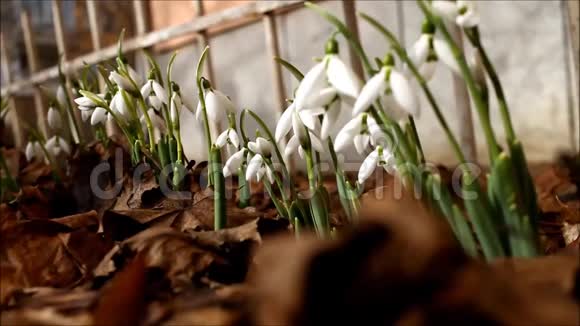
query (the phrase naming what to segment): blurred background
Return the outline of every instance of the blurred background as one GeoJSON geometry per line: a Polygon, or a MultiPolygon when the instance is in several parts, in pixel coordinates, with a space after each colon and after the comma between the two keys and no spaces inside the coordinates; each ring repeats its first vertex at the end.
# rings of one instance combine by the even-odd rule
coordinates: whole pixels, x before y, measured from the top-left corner
{"type": "MultiPolygon", "coordinates": [[[[209,44],[211,60],[209,74],[215,87],[227,94],[239,108],[253,108],[273,127],[284,106],[283,99],[291,95],[297,83],[289,73],[277,70],[272,63],[272,55],[278,55],[294,64],[304,72],[312,66],[314,57],[322,56],[325,41],[333,31],[332,27],[316,14],[304,8],[299,1],[204,0],[200,1],[105,1],[1,0],[2,56],[2,94],[9,92],[14,99],[13,104],[21,118],[32,122],[46,120],[39,110],[42,100],[28,79],[37,76],[45,87],[56,88],[54,68],[62,51],[66,60],[87,59],[93,51],[114,46],[121,30],[126,29],[125,40],[148,33],[161,40],[145,48],[159,61],[163,70],[174,50],[179,50],[174,70],[174,79],[181,85],[188,107],[195,108],[197,101],[194,70],[203,45],[209,44]],[[26,36],[23,20],[28,20],[30,28],[30,41],[26,36]],[[58,29],[63,31],[62,41],[58,41],[58,29]],[[177,37],[167,37],[162,34],[168,31],[177,37]],[[55,9],[61,15],[60,19],[55,19],[55,9]],[[27,50],[27,41],[33,48],[27,50]]],[[[570,6],[567,0],[540,1],[479,1],[482,38],[504,84],[516,130],[523,142],[529,159],[535,162],[551,161],[561,151],[578,151],[579,136],[578,79],[572,47],[573,42],[567,17],[570,6]]],[[[409,48],[419,36],[422,16],[414,1],[316,1],[341,18],[352,17],[355,10],[370,14],[396,33],[409,48]]],[[[429,161],[453,165],[454,159],[447,142],[428,105],[422,98],[422,114],[417,121],[419,133],[429,161]]],[[[459,132],[465,128],[465,117],[459,114],[453,79],[449,71],[439,68],[431,85],[453,129],[459,132]]],[[[363,45],[370,57],[383,57],[389,48],[382,36],[362,21],[355,22],[363,45]]],[[[483,136],[475,114],[473,116],[477,154],[482,162],[486,157],[483,136]]],[[[132,58],[134,66],[144,74],[147,66],[138,51],[132,58]]],[[[499,115],[492,113],[495,130],[503,138],[499,115]]],[[[348,47],[341,38],[341,54],[346,62],[350,62],[348,47]]],[[[362,160],[352,152],[347,154],[347,159],[362,160]]]]}

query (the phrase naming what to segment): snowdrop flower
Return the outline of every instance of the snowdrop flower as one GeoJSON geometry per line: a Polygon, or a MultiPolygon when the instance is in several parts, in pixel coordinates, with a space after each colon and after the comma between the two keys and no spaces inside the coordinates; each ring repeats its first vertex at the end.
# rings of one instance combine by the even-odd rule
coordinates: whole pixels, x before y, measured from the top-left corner
{"type": "Polygon", "coordinates": [[[301,157],[304,157],[304,151],[309,149],[307,146],[309,145],[318,152],[322,152],[324,151],[322,143],[318,137],[309,130],[307,130],[305,126],[300,119],[299,114],[294,110],[292,117],[292,127],[294,134],[288,143],[285,150],[285,156],[289,156],[298,149],[301,157]]]}
{"type": "Polygon", "coordinates": [[[267,158],[271,157],[272,153],[274,149],[273,144],[268,140],[262,137],[257,137],[255,141],[252,141],[248,142],[248,148],[253,152],[257,154],[259,154],[267,158]]]}
{"type": "Polygon", "coordinates": [[[51,106],[48,111],[47,116],[47,120],[48,124],[51,129],[56,130],[60,129],[62,126],[62,118],[60,113],[58,110],[51,106]]]}
{"type": "Polygon", "coordinates": [[[29,162],[36,158],[37,159],[43,158],[44,157],[44,153],[40,144],[36,141],[29,141],[25,149],[25,156],[27,160],[29,162]]]}
{"type": "Polygon", "coordinates": [[[186,106],[184,105],[178,92],[174,92],[172,96],[172,97],[170,105],[170,120],[174,127],[178,127],[179,125],[179,119],[181,112],[184,107],[188,110],[186,106]]]}
{"type": "Polygon", "coordinates": [[[141,89],[140,92],[144,99],[148,100],[149,104],[157,111],[159,111],[161,107],[162,103],[168,104],[168,95],[166,90],[154,79],[148,79],[141,89]]]}
{"type": "Polygon", "coordinates": [[[86,122],[90,117],[91,119],[94,109],[88,109],[86,110],[81,110],[81,117],[83,122],[86,122]]]}
{"type": "Polygon", "coordinates": [[[394,158],[392,154],[381,146],[377,146],[365,159],[362,163],[359,170],[358,177],[358,183],[363,184],[373,172],[377,166],[382,166],[388,173],[393,174],[395,171],[395,167],[394,158]]]}
{"type": "Polygon", "coordinates": [[[361,82],[351,69],[342,61],[338,55],[338,42],[333,38],[328,41],[325,50],[326,54],[322,61],[308,71],[301,82],[296,91],[295,98],[296,107],[298,111],[305,109],[313,99],[319,96],[322,90],[329,87],[333,87],[339,95],[355,99],[359,94],[361,87],[361,82]]]}
{"type": "Polygon", "coordinates": [[[235,129],[233,128],[228,128],[228,129],[221,133],[217,138],[215,142],[215,145],[220,148],[224,147],[227,144],[232,145],[236,150],[239,146],[239,138],[237,133],[235,129]]]}
{"type": "Polygon", "coordinates": [[[422,26],[422,33],[418,40],[413,45],[409,53],[412,62],[418,67],[420,73],[426,81],[430,80],[434,74],[436,69],[436,65],[438,58],[433,44],[434,38],[435,26],[425,19],[422,26]]]}
{"type": "Polygon", "coordinates": [[[92,101],[89,97],[83,96],[75,99],[74,100],[74,101],[78,106],[80,110],[86,110],[98,106],[99,104],[92,101]]]}
{"type": "Polygon", "coordinates": [[[59,136],[54,136],[47,140],[47,141],[45,145],[46,150],[55,157],[59,156],[62,153],[66,154],[70,154],[70,148],[69,146],[64,139],[59,136]]]}
{"type": "Polygon", "coordinates": [[[454,22],[461,27],[468,28],[476,27],[481,20],[474,1],[462,0],[455,2],[440,0],[432,1],[432,7],[434,12],[446,20],[452,22],[454,22]]]}
{"type": "Polygon", "coordinates": [[[228,159],[224,165],[223,171],[224,177],[227,177],[232,175],[237,172],[237,171],[243,162],[247,151],[244,147],[242,149],[236,152],[231,156],[228,159]]]}
{"type": "MultiPolygon", "coordinates": [[[[280,118],[276,126],[275,135],[275,141],[280,142],[288,133],[292,128],[293,121],[293,117],[296,112],[298,113],[300,119],[305,126],[312,131],[317,130],[319,122],[316,117],[317,113],[313,110],[304,110],[297,112],[295,102],[293,102],[283,113],[280,118]]],[[[323,108],[322,111],[318,112],[320,114],[324,112],[323,108]]]]}
{"type": "Polygon", "coordinates": [[[363,112],[351,120],[338,132],[334,144],[334,149],[338,152],[344,150],[347,145],[352,142],[354,145],[357,153],[361,154],[365,152],[369,146],[375,144],[375,137],[381,133],[380,128],[374,119],[363,112]]]}
{"type": "Polygon", "coordinates": [[[108,120],[112,120],[112,116],[105,108],[101,107],[97,107],[92,111],[91,120],[91,125],[96,125],[100,123],[103,123],[108,120]]]}
{"type": "MultiPolygon", "coordinates": [[[[235,114],[236,110],[235,107],[229,98],[224,94],[218,90],[213,89],[210,83],[207,79],[203,79],[202,83],[204,90],[205,103],[206,107],[206,112],[209,120],[218,123],[224,120],[228,114],[235,114]]],[[[196,110],[196,116],[200,121],[203,114],[202,110],[201,103],[198,103],[196,110]]]]}
{"type": "Polygon", "coordinates": [[[119,89],[116,93],[111,100],[110,104],[110,108],[113,112],[117,113],[122,117],[128,119],[131,117],[131,112],[128,105],[127,101],[125,100],[125,96],[130,102],[131,98],[123,89],[119,89]]]}
{"type": "Polygon", "coordinates": [[[58,102],[61,107],[66,107],[67,105],[67,101],[66,92],[62,85],[59,85],[57,89],[56,96],[58,102]]]}
{"type": "Polygon", "coordinates": [[[274,172],[270,168],[264,161],[264,157],[260,154],[255,154],[251,159],[248,164],[246,172],[246,180],[249,181],[254,177],[259,182],[263,177],[265,173],[270,183],[274,183],[274,172]]]}
{"type": "Polygon", "coordinates": [[[368,109],[374,101],[385,95],[385,93],[389,87],[396,102],[409,114],[415,116],[419,116],[419,105],[417,97],[409,81],[405,75],[398,71],[393,66],[394,60],[391,54],[386,57],[384,67],[375,75],[371,78],[363,88],[360,95],[355,103],[353,110],[353,116],[358,115],[368,109]]]}
{"type": "MultiPolygon", "coordinates": [[[[115,71],[111,71],[109,75],[109,79],[111,82],[116,84],[119,88],[127,91],[134,92],[139,91],[136,87],[137,81],[131,77],[135,83],[135,84],[132,83],[130,79],[125,76],[122,75],[115,71]]],[[[128,68],[131,69],[133,68],[128,68]]],[[[136,77],[136,72],[135,75],[136,77]]]]}

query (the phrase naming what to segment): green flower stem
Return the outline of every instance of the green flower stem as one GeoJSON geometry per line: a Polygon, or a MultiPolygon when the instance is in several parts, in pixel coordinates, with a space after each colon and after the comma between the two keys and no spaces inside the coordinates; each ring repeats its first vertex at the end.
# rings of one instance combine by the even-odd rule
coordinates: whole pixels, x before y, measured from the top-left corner
{"type": "Polygon", "coordinates": [[[137,97],[142,112],[145,118],[146,123],[149,137],[149,148],[152,153],[155,153],[156,150],[154,136],[154,131],[152,122],[150,116],[149,117],[147,106],[143,98],[140,93],[137,97]]]}
{"type": "Polygon", "coordinates": [[[219,230],[225,228],[227,224],[226,207],[226,196],[225,181],[224,176],[222,171],[221,152],[219,148],[215,146],[213,146],[210,152],[211,156],[210,162],[215,165],[211,170],[213,174],[214,184],[214,229],[219,230]]]}
{"type": "Polygon", "coordinates": [[[208,157],[209,161],[208,180],[208,186],[211,186],[213,183],[212,176],[213,174],[211,170],[212,167],[211,154],[212,141],[211,134],[207,112],[205,98],[204,89],[202,83],[202,79],[203,65],[206,58],[208,54],[209,46],[206,46],[201,56],[197,66],[196,72],[196,76],[198,92],[198,97],[202,107],[202,111],[204,118],[204,127],[206,138],[207,146],[209,153],[208,157]]]}
{"type": "MultiPolygon", "coordinates": [[[[69,118],[72,121],[73,127],[78,138],[78,144],[81,145],[83,144],[83,139],[77,120],[75,116],[73,107],[71,104],[71,99],[69,95],[68,89],[64,86],[66,86],[66,82],[64,83],[63,84],[61,80],[61,88],[62,86],[65,94],[66,102],[66,107],[69,118]]],[[[60,66],[59,64],[59,68],[60,70],[60,66]]]]}
{"type": "Polygon", "coordinates": [[[425,157],[420,139],[417,130],[416,125],[414,119],[410,114],[408,118],[409,123],[411,127],[411,129],[413,133],[413,137],[419,153],[419,159],[420,163],[424,164],[425,162],[425,157]]]}
{"type": "Polygon", "coordinates": [[[513,126],[511,120],[506,98],[499,77],[484,48],[481,42],[478,29],[476,27],[471,30],[467,29],[466,28],[465,33],[473,46],[478,49],[481,56],[484,67],[486,70],[494,88],[498,102],[499,109],[502,120],[508,141],[508,142],[512,143],[516,138],[513,126]]]}
{"type": "Polygon", "coordinates": [[[471,94],[476,107],[489,149],[491,158],[491,162],[493,162],[499,154],[499,146],[495,137],[488,114],[487,115],[488,109],[486,103],[469,68],[462,51],[459,48],[453,38],[448,31],[444,23],[440,17],[433,14],[424,1],[418,0],[419,5],[427,18],[439,29],[450,47],[455,59],[459,65],[463,76],[466,82],[468,88],[471,94]]]}
{"type": "Polygon", "coordinates": [[[63,180],[64,178],[64,174],[61,169],[59,165],[55,162],[54,158],[47,150],[44,142],[38,141],[40,142],[38,142],[46,158],[49,162],[49,163],[53,168],[54,172],[55,180],[57,183],[63,180]]]}
{"type": "Polygon", "coordinates": [[[404,49],[400,44],[394,34],[375,19],[361,12],[360,16],[378,30],[389,42],[401,60],[405,62],[417,80],[428,100],[435,114],[437,119],[444,130],[446,136],[451,144],[452,148],[460,163],[466,163],[465,157],[457,140],[453,134],[434,97],[426,81],[419,72],[417,68],[409,57],[404,49]]]}
{"type": "Polygon", "coordinates": [[[264,161],[274,174],[274,179],[277,186],[278,187],[281,194],[282,199],[284,202],[285,206],[289,207],[289,199],[288,199],[284,188],[283,183],[279,176],[275,173],[275,168],[274,170],[273,162],[268,158],[264,158],[264,161]]]}
{"type": "Polygon", "coordinates": [[[351,223],[354,219],[354,210],[349,200],[348,192],[347,191],[344,173],[340,167],[331,137],[328,137],[328,147],[331,158],[333,164],[333,168],[336,176],[339,199],[347,217],[351,223]]]}
{"type": "Polygon", "coordinates": [[[313,155],[311,150],[305,150],[304,152],[305,156],[309,185],[309,189],[312,191],[316,190],[317,186],[317,180],[315,171],[313,155]]]}

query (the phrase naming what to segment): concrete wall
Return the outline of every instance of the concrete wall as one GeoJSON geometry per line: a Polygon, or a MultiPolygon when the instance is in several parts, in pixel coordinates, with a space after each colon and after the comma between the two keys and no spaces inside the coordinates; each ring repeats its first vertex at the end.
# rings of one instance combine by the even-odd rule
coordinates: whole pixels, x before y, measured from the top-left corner
{"type": "MultiPolygon", "coordinates": [[[[564,36],[562,32],[562,15],[559,1],[480,1],[481,29],[483,40],[504,84],[517,134],[523,142],[530,160],[537,161],[551,160],[557,152],[572,149],[567,100],[571,94],[574,98],[575,103],[576,125],[578,120],[577,87],[570,91],[565,78],[566,67],[565,62],[564,36]]],[[[254,109],[273,127],[280,109],[275,104],[262,22],[258,22],[235,31],[217,36],[210,41],[211,51],[216,77],[214,84],[232,98],[237,107],[254,109]]],[[[302,9],[277,18],[282,56],[305,72],[312,64],[312,57],[323,56],[323,44],[332,31],[332,27],[310,10],[302,9]]],[[[404,28],[407,47],[411,45],[419,35],[422,16],[414,1],[403,1],[403,17],[397,15],[397,4],[393,1],[358,1],[356,8],[377,18],[395,32],[400,18],[404,28]]],[[[429,161],[451,163],[456,162],[427,102],[422,99],[422,114],[417,122],[420,135],[429,161]]],[[[182,84],[191,107],[197,102],[194,83],[195,65],[199,57],[199,52],[195,44],[181,49],[174,70],[174,78],[182,84]]],[[[450,72],[439,68],[431,85],[453,129],[460,123],[454,117],[453,91],[450,72]]],[[[384,39],[367,24],[359,20],[361,40],[370,57],[382,57],[388,48],[384,39]]],[[[486,156],[481,129],[474,112],[479,156],[484,160],[486,156]]],[[[342,7],[340,1],[326,1],[323,6],[342,18],[342,7]]],[[[499,136],[503,140],[503,129],[493,101],[493,125],[499,136]]],[[[285,73],[286,94],[291,94],[297,84],[289,74],[285,73]]],[[[341,42],[341,54],[348,61],[347,45],[341,42]]],[[[160,55],[161,64],[166,64],[169,55],[160,55]]],[[[353,153],[348,153],[347,158],[359,158],[353,153]]],[[[575,131],[576,143],[579,132],[575,131]]]]}

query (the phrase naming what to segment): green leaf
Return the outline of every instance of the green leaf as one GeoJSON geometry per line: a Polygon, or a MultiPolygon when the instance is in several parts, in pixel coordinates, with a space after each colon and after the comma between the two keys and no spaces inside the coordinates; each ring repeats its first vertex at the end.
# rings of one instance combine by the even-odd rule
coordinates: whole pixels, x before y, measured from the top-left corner
{"type": "Polygon", "coordinates": [[[328,219],[327,193],[325,193],[325,188],[319,186],[314,192],[310,200],[310,208],[311,214],[313,218],[315,230],[319,236],[326,238],[329,234],[330,230],[329,217],[328,219]]]}
{"type": "Polygon", "coordinates": [[[283,67],[287,69],[298,81],[300,81],[304,78],[304,74],[297,68],[293,65],[287,61],[279,57],[274,57],[274,60],[283,67]]]}

